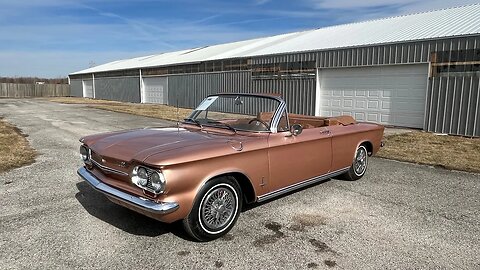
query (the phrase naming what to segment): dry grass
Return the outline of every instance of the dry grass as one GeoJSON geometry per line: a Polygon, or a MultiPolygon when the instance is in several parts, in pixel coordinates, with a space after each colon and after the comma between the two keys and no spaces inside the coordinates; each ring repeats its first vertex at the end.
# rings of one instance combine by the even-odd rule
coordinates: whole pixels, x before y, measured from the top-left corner
{"type": "Polygon", "coordinates": [[[86,98],[74,97],[55,97],[53,98],[49,98],[48,100],[55,102],[67,104],[122,104],[122,102],[105,100],[97,99],[86,98]]]}
{"type": "Polygon", "coordinates": [[[86,104],[90,107],[100,109],[117,112],[127,113],[137,115],[150,117],[173,121],[182,120],[188,116],[191,112],[191,109],[177,108],[173,106],[154,104],[142,104],[112,101],[86,98],[66,97],[60,98],[51,98],[50,101],[68,104],[86,104]]]}
{"type": "Polygon", "coordinates": [[[416,163],[437,166],[457,170],[473,172],[480,172],[480,138],[468,138],[457,136],[437,135],[430,133],[418,131],[404,134],[389,135],[384,138],[386,145],[379,152],[377,156],[385,158],[416,163]]]}
{"type": "Polygon", "coordinates": [[[110,111],[127,113],[137,115],[150,117],[173,121],[182,120],[190,114],[192,110],[190,109],[178,108],[171,106],[164,105],[142,104],[134,104],[129,103],[125,104],[115,104],[91,105],[91,107],[110,111]]]}
{"type": "Polygon", "coordinates": [[[33,163],[36,156],[35,150],[31,148],[28,142],[25,137],[19,129],[0,119],[0,172],[4,172],[10,169],[19,167],[33,163]]]}

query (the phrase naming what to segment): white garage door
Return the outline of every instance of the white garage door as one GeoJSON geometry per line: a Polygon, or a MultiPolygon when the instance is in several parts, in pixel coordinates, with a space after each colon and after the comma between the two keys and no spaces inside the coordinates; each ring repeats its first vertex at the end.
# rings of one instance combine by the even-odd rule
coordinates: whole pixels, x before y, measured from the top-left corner
{"type": "Polygon", "coordinates": [[[366,121],[398,126],[419,128],[423,127],[428,67],[427,65],[399,65],[395,66],[369,67],[326,69],[318,69],[318,86],[317,105],[316,114],[323,116],[335,116],[345,114],[353,116],[358,121],[366,121]]]}
{"type": "Polygon", "coordinates": [[[86,97],[93,98],[94,96],[93,84],[93,80],[84,80],[83,83],[83,97],[86,97]]]}
{"type": "Polygon", "coordinates": [[[148,77],[143,79],[143,88],[144,86],[142,102],[146,103],[151,103],[168,104],[168,77],[148,77]]]}

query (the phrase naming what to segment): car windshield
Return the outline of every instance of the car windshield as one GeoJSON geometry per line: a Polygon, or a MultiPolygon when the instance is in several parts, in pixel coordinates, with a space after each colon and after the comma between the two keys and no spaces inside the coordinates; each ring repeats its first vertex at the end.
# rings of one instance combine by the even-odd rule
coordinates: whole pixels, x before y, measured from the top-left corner
{"type": "Polygon", "coordinates": [[[266,96],[234,95],[219,95],[215,96],[210,96],[203,100],[197,108],[193,111],[189,117],[184,122],[196,124],[200,126],[210,126],[234,130],[239,130],[246,131],[265,132],[270,131],[270,128],[273,116],[280,104],[278,100],[266,96]]]}

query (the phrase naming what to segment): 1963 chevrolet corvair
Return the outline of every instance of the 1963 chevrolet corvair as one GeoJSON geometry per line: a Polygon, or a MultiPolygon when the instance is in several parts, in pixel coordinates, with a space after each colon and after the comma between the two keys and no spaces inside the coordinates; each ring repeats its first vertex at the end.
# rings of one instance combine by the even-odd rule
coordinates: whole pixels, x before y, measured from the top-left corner
{"type": "Polygon", "coordinates": [[[287,113],[286,104],[279,96],[256,94],[220,94],[207,97],[177,128],[149,128],[91,135],[81,139],[80,153],[85,164],[77,173],[97,190],[103,193],[113,202],[158,220],[169,223],[182,219],[185,230],[194,238],[201,241],[208,241],[226,234],[234,225],[241,211],[243,204],[264,201],[277,196],[335,176],[341,176],[348,180],[357,180],[366,173],[368,157],[379,150],[384,129],[381,125],[369,123],[357,123],[351,116],[327,117],[317,117],[287,113]]]}

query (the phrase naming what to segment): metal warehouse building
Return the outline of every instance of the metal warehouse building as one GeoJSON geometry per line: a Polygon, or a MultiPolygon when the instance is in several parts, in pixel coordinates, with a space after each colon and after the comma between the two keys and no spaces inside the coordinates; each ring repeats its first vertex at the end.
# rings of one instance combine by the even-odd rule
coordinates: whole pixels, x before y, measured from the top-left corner
{"type": "Polygon", "coordinates": [[[327,116],[350,114],[360,121],[368,121],[397,126],[419,128],[429,131],[470,136],[480,136],[480,4],[396,17],[335,26],[269,37],[166,53],[112,62],[70,74],[71,92],[73,96],[79,96],[133,102],[170,104],[188,108],[195,107],[206,95],[222,92],[244,92],[281,93],[289,105],[288,112],[327,116]]]}

